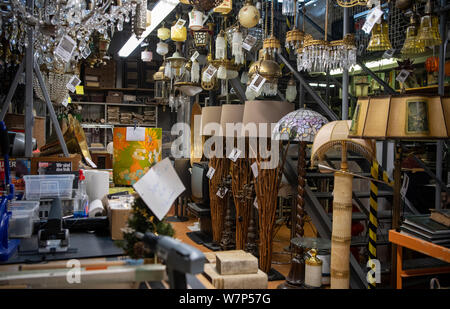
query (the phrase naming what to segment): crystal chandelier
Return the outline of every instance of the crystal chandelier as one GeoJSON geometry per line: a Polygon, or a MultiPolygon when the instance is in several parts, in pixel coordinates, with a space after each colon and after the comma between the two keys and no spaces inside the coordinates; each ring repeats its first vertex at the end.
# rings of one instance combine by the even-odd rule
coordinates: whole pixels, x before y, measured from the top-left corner
{"type": "MultiPolygon", "coordinates": [[[[303,21],[303,31],[299,30],[296,26],[297,16],[297,4],[296,0],[294,2],[294,13],[293,11],[294,19],[294,25],[293,29],[287,32],[286,35],[285,43],[285,47],[293,49],[295,54],[301,49],[303,45],[304,35],[304,18],[303,21]]],[[[302,8],[305,10],[305,7],[302,8]]]]}
{"type": "Polygon", "coordinates": [[[298,71],[319,72],[326,72],[330,64],[330,54],[331,48],[330,44],[327,40],[328,26],[328,0],[326,1],[325,20],[325,35],[324,40],[316,40],[309,34],[305,34],[303,45],[303,48],[297,49],[297,67],[298,71]]]}
{"type": "Polygon", "coordinates": [[[147,0],[100,0],[88,3],[83,0],[70,0],[66,2],[55,0],[34,0],[34,10],[30,13],[25,1],[11,0],[7,6],[3,6],[1,13],[5,35],[10,44],[9,48],[13,52],[23,53],[29,42],[27,36],[28,32],[33,31],[33,44],[36,59],[39,65],[45,65],[48,70],[60,69],[67,70],[68,62],[72,67],[68,70],[73,70],[79,60],[88,57],[90,53],[89,42],[93,33],[99,33],[105,40],[109,40],[115,30],[122,31],[124,22],[131,22],[133,31],[138,38],[145,31],[147,15],[147,0]]]}

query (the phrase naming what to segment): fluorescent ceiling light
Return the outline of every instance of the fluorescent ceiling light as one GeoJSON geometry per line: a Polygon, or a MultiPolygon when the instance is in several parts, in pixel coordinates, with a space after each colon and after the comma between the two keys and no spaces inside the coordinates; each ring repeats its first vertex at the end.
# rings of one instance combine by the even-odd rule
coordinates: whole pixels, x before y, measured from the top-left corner
{"type": "MultiPolygon", "coordinates": [[[[365,65],[368,69],[382,67],[390,65],[396,64],[396,59],[394,58],[389,58],[387,59],[383,59],[374,61],[366,62],[365,65]]],[[[330,75],[339,75],[343,73],[343,69],[336,69],[330,71],[330,75]]],[[[359,65],[355,65],[348,71],[361,71],[362,69],[359,65]]]]}
{"type": "Polygon", "coordinates": [[[178,4],[180,0],[159,0],[152,10],[151,19],[151,24],[146,29],[139,40],[134,33],[120,50],[118,54],[121,57],[128,57],[145,38],[172,12],[178,4]],[[155,12],[155,14],[152,13],[155,12]]]}

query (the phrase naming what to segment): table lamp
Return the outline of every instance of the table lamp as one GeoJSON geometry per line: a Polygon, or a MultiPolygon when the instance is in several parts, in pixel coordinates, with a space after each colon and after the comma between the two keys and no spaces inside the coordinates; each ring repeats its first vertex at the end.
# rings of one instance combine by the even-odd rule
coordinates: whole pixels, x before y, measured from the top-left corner
{"type": "Polygon", "coordinates": [[[349,131],[352,121],[343,120],[339,121],[334,121],[324,125],[315,136],[312,148],[311,161],[312,166],[317,161],[322,161],[326,153],[333,148],[341,150],[341,158],[340,171],[335,172],[334,177],[333,204],[333,215],[331,257],[331,289],[348,289],[350,280],[350,253],[351,233],[352,211],[352,190],[353,176],[348,173],[347,154],[347,150],[352,151],[361,155],[368,160],[371,161],[376,157],[375,142],[371,140],[350,138],[348,137],[349,131]]]}
{"type": "MultiPolygon", "coordinates": [[[[296,210],[292,208],[292,212],[296,214],[293,220],[292,225],[295,232],[295,237],[304,237],[304,191],[306,171],[305,167],[306,163],[306,144],[313,142],[315,135],[324,124],[329,122],[324,116],[312,110],[301,108],[284,116],[276,125],[272,133],[272,139],[281,140],[295,141],[299,143],[298,152],[298,170],[297,205],[296,210]]],[[[294,256],[291,261],[291,268],[285,283],[281,284],[278,288],[293,288],[302,286],[305,278],[305,265],[302,247],[296,247],[294,256]]]]}

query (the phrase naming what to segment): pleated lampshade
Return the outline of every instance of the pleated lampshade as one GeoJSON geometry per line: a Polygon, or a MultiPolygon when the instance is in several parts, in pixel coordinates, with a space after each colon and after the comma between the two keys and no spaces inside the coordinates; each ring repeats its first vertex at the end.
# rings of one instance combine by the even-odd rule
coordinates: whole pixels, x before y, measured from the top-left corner
{"type": "Polygon", "coordinates": [[[294,111],[294,104],[288,102],[282,101],[262,101],[257,100],[253,101],[246,101],[245,104],[243,116],[243,131],[241,135],[251,137],[265,137],[270,138],[272,133],[271,128],[271,124],[276,124],[282,117],[291,112],[294,111]],[[249,132],[249,130],[246,130],[245,127],[253,124],[255,124],[258,129],[257,132],[249,132]],[[259,130],[259,124],[267,124],[267,130],[259,130]]]}
{"type": "Polygon", "coordinates": [[[383,140],[388,139],[400,139],[404,140],[423,139],[447,139],[450,135],[450,98],[435,96],[413,95],[403,95],[399,96],[385,96],[365,98],[360,98],[356,107],[349,136],[359,138],[371,138],[383,140]]]}

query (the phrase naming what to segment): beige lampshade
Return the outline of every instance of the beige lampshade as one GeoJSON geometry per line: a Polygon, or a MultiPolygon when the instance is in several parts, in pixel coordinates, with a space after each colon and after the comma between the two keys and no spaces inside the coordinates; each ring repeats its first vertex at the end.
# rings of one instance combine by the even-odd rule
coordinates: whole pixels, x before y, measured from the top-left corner
{"type": "Polygon", "coordinates": [[[221,132],[205,132],[205,128],[207,124],[211,123],[215,123],[219,125],[220,125],[221,117],[221,113],[222,107],[220,106],[208,106],[202,108],[201,119],[201,135],[217,135],[221,132]],[[207,133],[209,134],[204,134],[207,133]]]}
{"type": "Polygon", "coordinates": [[[291,112],[294,111],[294,104],[288,102],[282,101],[268,101],[256,100],[254,101],[246,101],[245,103],[243,117],[243,126],[242,135],[247,137],[264,137],[271,138],[271,124],[275,125],[282,117],[291,112]],[[252,124],[256,124],[258,128],[258,132],[250,132],[246,128],[252,125],[252,124]],[[267,124],[267,130],[260,131],[258,124],[267,124]]]}
{"type": "Polygon", "coordinates": [[[222,104],[221,119],[220,121],[221,125],[221,131],[220,135],[227,137],[239,137],[242,133],[239,129],[239,132],[236,131],[232,132],[227,132],[226,127],[228,123],[234,125],[238,124],[242,124],[243,115],[244,111],[244,104],[222,104]]]}
{"type": "Polygon", "coordinates": [[[400,95],[398,96],[385,96],[360,98],[357,103],[349,135],[349,137],[364,138],[370,138],[383,140],[388,139],[447,139],[450,135],[450,98],[435,96],[413,95],[400,95]]]}
{"type": "Polygon", "coordinates": [[[349,131],[352,121],[350,120],[341,120],[327,123],[319,130],[315,137],[312,148],[311,159],[312,166],[316,160],[322,161],[325,154],[333,148],[340,149],[345,142],[348,151],[349,150],[358,153],[370,161],[376,157],[375,141],[373,140],[352,138],[349,137],[349,131]]]}

